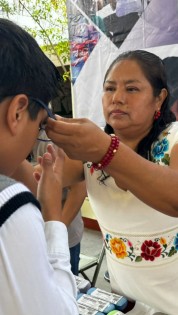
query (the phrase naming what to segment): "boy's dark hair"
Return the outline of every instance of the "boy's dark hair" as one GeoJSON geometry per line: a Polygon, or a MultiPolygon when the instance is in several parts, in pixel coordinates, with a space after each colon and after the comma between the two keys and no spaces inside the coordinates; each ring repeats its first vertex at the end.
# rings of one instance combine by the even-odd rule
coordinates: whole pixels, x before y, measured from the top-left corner
{"type": "MultiPolygon", "coordinates": [[[[20,94],[25,94],[34,98],[37,98],[47,104],[55,97],[57,96],[57,92],[60,82],[60,76],[58,71],[54,65],[42,51],[33,37],[18,25],[7,19],[0,18],[0,101],[5,97],[20,94]]],[[[39,105],[33,103],[28,107],[32,118],[34,119],[40,109],[39,105]]]]}
{"type": "MultiPolygon", "coordinates": [[[[151,148],[152,143],[157,140],[160,133],[172,122],[177,120],[175,116],[170,109],[169,102],[169,89],[167,83],[167,78],[165,69],[163,61],[159,57],[152,53],[142,50],[136,50],[134,51],[129,51],[122,54],[117,57],[112,63],[106,73],[104,80],[105,81],[107,77],[113,66],[122,60],[133,60],[137,62],[153,89],[154,96],[158,96],[163,88],[164,88],[168,91],[168,95],[164,101],[160,110],[161,114],[159,118],[153,122],[153,126],[148,135],[147,135],[139,142],[137,153],[149,160],[151,148]]],[[[114,132],[111,126],[107,124],[105,127],[105,132],[109,134],[114,132]]]]}

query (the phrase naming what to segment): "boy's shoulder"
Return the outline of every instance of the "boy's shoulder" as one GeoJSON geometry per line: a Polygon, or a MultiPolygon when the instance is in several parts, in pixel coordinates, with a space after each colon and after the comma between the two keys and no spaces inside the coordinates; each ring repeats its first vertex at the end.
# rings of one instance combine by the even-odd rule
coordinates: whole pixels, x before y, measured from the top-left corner
{"type": "Polygon", "coordinates": [[[4,190],[6,188],[10,186],[15,184],[16,182],[15,180],[4,175],[0,175],[0,192],[4,190]]]}
{"type": "Polygon", "coordinates": [[[36,198],[34,196],[29,190],[28,188],[21,183],[15,181],[15,180],[3,175],[0,175],[0,226],[2,226],[11,215],[21,207],[30,203],[32,204],[40,210],[40,205],[36,198]]]}

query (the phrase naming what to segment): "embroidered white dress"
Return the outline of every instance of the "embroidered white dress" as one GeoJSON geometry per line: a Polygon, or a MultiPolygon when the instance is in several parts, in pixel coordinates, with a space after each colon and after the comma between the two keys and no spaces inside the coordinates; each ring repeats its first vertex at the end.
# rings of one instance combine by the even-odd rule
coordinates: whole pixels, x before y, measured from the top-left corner
{"type": "MultiPolygon", "coordinates": [[[[177,296],[178,290],[178,218],[171,217],[163,214],[157,211],[145,204],[128,191],[123,191],[117,187],[114,180],[110,177],[105,180],[104,184],[99,182],[98,178],[101,174],[101,171],[95,171],[91,176],[90,171],[90,163],[85,163],[85,175],[87,184],[88,196],[92,207],[102,231],[106,246],[106,254],[111,283],[112,290],[131,299],[141,301],[157,310],[170,315],[178,315],[178,300],[177,296]]],[[[172,147],[178,142],[178,122],[175,122],[159,137],[159,141],[155,142],[152,148],[152,161],[161,165],[168,165],[172,147]]],[[[166,180],[166,177],[161,180],[166,180]]]]}

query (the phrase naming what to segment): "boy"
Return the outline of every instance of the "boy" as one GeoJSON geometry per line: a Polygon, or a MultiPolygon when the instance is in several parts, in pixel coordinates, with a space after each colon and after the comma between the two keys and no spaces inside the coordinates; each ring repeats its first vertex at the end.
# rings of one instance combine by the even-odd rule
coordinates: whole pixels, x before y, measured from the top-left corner
{"type": "Polygon", "coordinates": [[[0,164],[0,219],[0,284],[1,288],[0,307],[0,314],[5,315],[17,314],[22,315],[55,315],[59,314],[72,315],[78,314],[76,299],[76,290],[75,281],[70,270],[70,257],[68,247],[68,239],[66,227],[61,221],[61,189],[63,156],[56,158],[54,154],[47,153],[41,158],[40,162],[43,171],[41,177],[37,173],[35,177],[38,182],[38,197],[41,203],[41,213],[39,203],[25,186],[9,178],[20,164],[29,154],[38,136],[39,128],[46,120],[48,116],[53,117],[47,105],[52,98],[56,96],[59,83],[59,77],[55,67],[41,50],[36,42],[30,35],[17,25],[7,19],[0,19],[0,120],[1,140],[0,153],[1,157],[0,164]]]}

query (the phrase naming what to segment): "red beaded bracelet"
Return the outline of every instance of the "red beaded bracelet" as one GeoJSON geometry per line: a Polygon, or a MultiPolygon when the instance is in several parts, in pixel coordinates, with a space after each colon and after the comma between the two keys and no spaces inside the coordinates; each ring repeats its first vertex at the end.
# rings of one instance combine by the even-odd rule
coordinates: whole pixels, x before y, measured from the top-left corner
{"type": "Polygon", "coordinates": [[[94,170],[103,170],[111,161],[114,156],[114,155],[118,149],[119,145],[119,138],[116,136],[112,134],[111,137],[111,142],[107,152],[106,153],[102,159],[99,163],[92,163],[90,171],[91,171],[91,175],[92,174],[94,170]]]}

